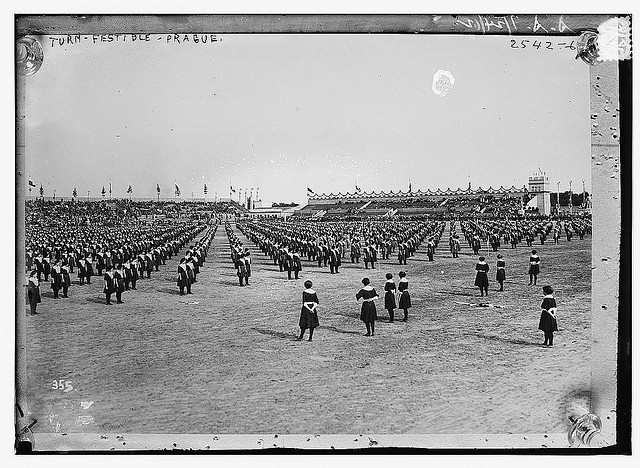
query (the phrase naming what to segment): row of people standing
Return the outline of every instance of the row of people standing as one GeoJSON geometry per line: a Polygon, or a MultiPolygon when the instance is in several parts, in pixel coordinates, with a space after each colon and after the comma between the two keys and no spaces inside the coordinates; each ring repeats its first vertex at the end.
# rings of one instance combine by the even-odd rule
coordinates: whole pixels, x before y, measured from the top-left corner
{"type": "Polygon", "coordinates": [[[192,289],[192,285],[197,282],[197,275],[207,258],[208,250],[217,230],[217,223],[205,233],[205,235],[186,251],[185,256],[181,258],[178,266],[177,277],[177,285],[179,288],[181,296],[185,294],[185,289],[187,294],[193,294],[192,289]]]}
{"type": "MultiPolygon", "coordinates": [[[[385,295],[385,308],[389,314],[389,323],[394,323],[394,311],[397,307],[404,311],[403,323],[408,321],[408,310],[411,306],[411,299],[408,287],[408,281],[406,277],[406,272],[402,271],[398,273],[400,278],[397,288],[391,273],[385,274],[386,280],[384,285],[385,295]]],[[[319,325],[317,310],[319,303],[317,292],[312,289],[313,281],[307,280],[304,284],[305,288],[302,295],[302,306],[299,319],[300,334],[295,341],[301,341],[307,329],[309,329],[309,341],[312,341],[314,331],[319,325]]],[[[360,320],[365,324],[366,332],[365,336],[375,336],[375,323],[378,318],[375,302],[379,297],[375,289],[370,283],[369,278],[362,278],[362,287],[356,294],[356,300],[362,299],[362,305],[360,311],[360,320]]]]}
{"type": "Polygon", "coordinates": [[[251,254],[249,249],[243,246],[243,244],[233,230],[230,223],[226,221],[225,226],[226,233],[229,243],[231,260],[233,264],[241,287],[250,285],[249,280],[252,274],[251,263],[251,254]]]}
{"type": "MultiPolygon", "coordinates": [[[[476,274],[474,285],[480,289],[480,296],[488,296],[489,281],[488,276],[490,268],[486,261],[484,256],[480,256],[475,268],[476,274]]],[[[529,285],[537,285],[537,281],[540,270],[540,265],[541,261],[536,249],[532,249],[529,260],[528,276],[529,274],[529,285]]],[[[504,283],[506,279],[506,263],[502,255],[498,253],[496,267],[496,280],[500,285],[500,292],[504,291],[504,283]]]]}
{"type": "MultiPolygon", "coordinates": [[[[46,282],[50,278],[50,285],[55,299],[60,298],[60,290],[63,298],[67,298],[69,289],[72,285],[71,276],[77,268],[78,285],[92,284],[91,279],[97,275],[103,277],[103,271],[108,271],[117,286],[120,275],[125,289],[136,289],[136,280],[150,277],[153,270],[159,271],[159,267],[179,251],[183,245],[204,229],[206,225],[198,221],[186,220],[172,226],[165,224],[145,227],[137,224],[133,226],[123,225],[117,227],[93,226],[77,229],[84,234],[72,233],[73,227],[52,229],[43,227],[37,229],[32,226],[27,244],[26,265],[28,271],[34,271],[39,287],[42,276],[46,282]],[[141,239],[136,239],[134,235],[140,235],[141,239]]],[[[113,292],[117,292],[118,287],[114,286],[113,292]]]]}

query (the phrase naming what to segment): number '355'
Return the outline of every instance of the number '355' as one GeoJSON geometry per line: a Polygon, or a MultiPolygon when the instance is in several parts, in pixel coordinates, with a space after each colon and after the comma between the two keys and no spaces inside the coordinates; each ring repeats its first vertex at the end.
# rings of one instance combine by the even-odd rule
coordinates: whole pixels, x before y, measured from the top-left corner
{"type": "Polygon", "coordinates": [[[51,388],[55,390],[61,390],[65,392],[65,393],[69,392],[73,390],[72,382],[71,380],[59,379],[54,379],[52,383],[52,387],[51,388]]]}

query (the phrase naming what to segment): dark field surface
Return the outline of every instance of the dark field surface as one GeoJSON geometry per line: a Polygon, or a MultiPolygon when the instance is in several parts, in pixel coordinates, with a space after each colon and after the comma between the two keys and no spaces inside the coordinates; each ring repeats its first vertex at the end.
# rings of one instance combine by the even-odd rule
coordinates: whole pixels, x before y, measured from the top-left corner
{"type": "Polygon", "coordinates": [[[104,305],[103,280],[96,277],[91,285],[72,285],[69,299],[54,300],[47,283],[42,282],[43,300],[36,317],[27,317],[29,409],[39,421],[34,432],[157,433],[538,433],[566,431],[565,404],[570,396],[588,398],[590,341],[591,239],[535,246],[542,260],[538,286],[528,286],[528,249],[524,243],[516,250],[501,248],[507,264],[506,290],[500,294],[495,278],[495,253],[489,253],[490,296],[482,299],[474,285],[476,259],[465,243],[459,259],[450,259],[445,235],[433,263],[427,261],[424,245],[402,268],[392,260],[381,262],[374,271],[344,262],[339,274],[331,275],[328,267],[318,268],[305,260],[300,280],[290,280],[237,231],[253,252],[252,286],[239,288],[230,259],[224,227],[220,226],[191,296],[179,296],[175,282],[176,258],[123,295],[124,304],[104,305]],[[397,283],[400,269],[407,270],[413,304],[408,322],[388,323],[382,297],[385,272],[392,272],[397,283]],[[320,300],[319,321],[313,342],[295,342],[304,279],[312,279],[320,300]],[[543,334],[537,329],[543,284],[554,285],[560,326],[552,349],[542,348],[543,334]],[[366,275],[381,296],[375,337],[366,337],[355,295],[366,275]],[[71,391],[54,389],[53,379],[71,380],[71,391]],[[501,307],[475,307],[482,302],[501,307]]]}

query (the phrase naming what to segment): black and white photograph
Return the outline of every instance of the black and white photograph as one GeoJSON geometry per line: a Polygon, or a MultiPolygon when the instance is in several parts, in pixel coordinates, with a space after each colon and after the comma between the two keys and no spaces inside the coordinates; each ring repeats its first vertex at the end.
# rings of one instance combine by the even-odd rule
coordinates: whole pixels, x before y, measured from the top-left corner
{"type": "Polygon", "coordinates": [[[206,450],[456,448],[600,448],[615,445],[621,218],[621,116],[619,64],[625,60],[624,28],[630,28],[630,15],[507,15],[468,15],[292,17],[282,16],[16,16],[16,345],[17,437],[37,451],[206,450]],[[609,58],[608,38],[614,36],[616,57],[609,58]]]}

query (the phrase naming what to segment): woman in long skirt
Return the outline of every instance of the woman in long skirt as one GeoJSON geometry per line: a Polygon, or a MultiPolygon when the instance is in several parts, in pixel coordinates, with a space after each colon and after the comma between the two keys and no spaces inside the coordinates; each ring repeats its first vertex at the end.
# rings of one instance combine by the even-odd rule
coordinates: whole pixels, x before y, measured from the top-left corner
{"type": "Polygon", "coordinates": [[[505,267],[506,265],[505,261],[502,259],[502,255],[498,253],[497,258],[497,262],[496,279],[500,285],[500,287],[499,291],[504,291],[503,286],[503,282],[505,281],[506,277],[505,267]]]}
{"type": "Polygon", "coordinates": [[[319,326],[319,322],[316,309],[319,303],[316,291],[311,289],[313,284],[310,280],[304,282],[305,289],[302,296],[302,305],[299,322],[300,334],[296,341],[301,341],[306,329],[309,328],[309,337],[308,341],[312,341],[314,329],[319,326]]]}
{"type": "Polygon", "coordinates": [[[480,287],[481,297],[486,294],[488,297],[488,288],[489,284],[488,279],[489,266],[485,261],[485,257],[481,256],[480,257],[475,269],[477,273],[476,272],[475,286],[480,287]]]}
{"type": "Polygon", "coordinates": [[[401,320],[405,323],[408,319],[408,309],[412,307],[410,295],[408,289],[408,280],[406,277],[406,272],[400,270],[399,274],[400,280],[399,279],[398,289],[400,296],[398,307],[403,310],[404,314],[404,318],[401,320]]]}
{"type": "Polygon", "coordinates": [[[387,273],[386,278],[387,280],[384,287],[385,293],[385,308],[389,314],[389,322],[392,323],[394,322],[394,309],[397,307],[395,297],[396,289],[396,285],[392,278],[393,278],[392,273],[387,273]]]}
{"type": "Polygon", "coordinates": [[[545,295],[541,307],[542,310],[538,327],[538,329],[543,331],[545,335],[544,347],[553,347],[553,335],[554,331],[558,331],[557,322],[557,315],[556,317],[557,307],[556,302],[553,296],[553,288],[550,286],[546,286],[542,288],[545,295]]]}
{"type": "Polygon", "coordinates": [[[361,309],[360,319],[364,322],[367,330],[366,336],[373,336],[375,332],[375,322],[378,318],[374,301],[378,296],[374,288],[370,285],[370,281],[367,277],[362,280],[363,287],[356,295],[357,300],[361,298],[363,299],[363,303],[361,309]]]}

